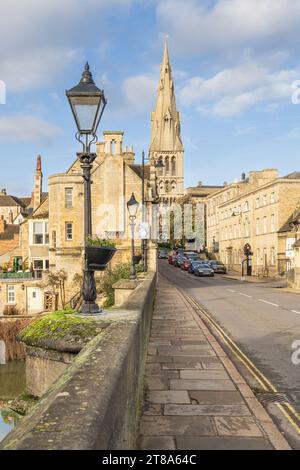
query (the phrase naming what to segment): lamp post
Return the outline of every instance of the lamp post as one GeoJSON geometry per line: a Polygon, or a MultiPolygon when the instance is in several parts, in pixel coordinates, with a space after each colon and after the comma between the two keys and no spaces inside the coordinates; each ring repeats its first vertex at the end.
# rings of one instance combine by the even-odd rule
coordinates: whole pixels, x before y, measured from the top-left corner
{"type": "MultiPolygon", "coordinates": [[[[145,156],[145,152],[143,150],[142,155],[142,220],[143,224],[146,222],[145,217],[146,213],[145,208],[145,164],[146,160],[145,156]]],[[[148,271],[147,247],[147,239],[143,237],[142,242],[142,263],[144,271],[148,271]]],[[[160,160],[158,160],[154,165],[155,170],[156,169],[160,169],[164,168],[164,163],[160,160]]],[[[150,159],[148,155],[147,161],[151,160],[150,159]]]]}
{"type": "Polygon", "coordinates": [[[97,137],[96,132],[105,107],[107,102],[103,90],[100,90],[95,84],[87,62],[78,85],[67,91],[66,93],[75,121],[77,128],[76,139],[83,145],[83,151],[77,154],[83,172],[84,188],[84,240],[85,262],[83,273],[83,283],[82,288],[83,304],[81,310],[81,314],[96,314],[101,312],[101,310],[95,301],[97,297],[96,287],[94,275],[94,271],[88,269],[87,250],[87,245],[88,239],[92,234],[91,188],[91,171],[93,162],[96,158],[96,154],[91,152],[91,145],[97,142],[97,137]]]}
{"type": "Polygon", "coordinates": [[[132,193],[131,197],[127,203],[127,207],[129,215],[131,230],[131,246],[132,250],[131,263],[130,280],[136,280],[137,276],[136,277],[135,258],[134,234],[135,222],[139,205],[134,195],[134,193],[132,193]]]}

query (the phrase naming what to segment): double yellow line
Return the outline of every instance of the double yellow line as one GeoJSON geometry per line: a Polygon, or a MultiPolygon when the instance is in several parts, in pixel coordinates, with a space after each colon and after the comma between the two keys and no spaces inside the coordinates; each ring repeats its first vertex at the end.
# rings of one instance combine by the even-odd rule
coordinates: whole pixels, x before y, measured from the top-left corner
{"type": "MultiPolygon", "coordinates": [[[[202,317],[203,315],[209,323],[217,332],[221,337],[223,341],[234,354],[241,363],[245,366],[260,385],[264,391],[275,393],[278,393],[277,389],[241,350],[222,328],[204,309],[194,298],[186,294],[182,289],[178,289],[187,301],[195,310],[200,312],[202,317]]],[[[276,405],[300,436],[300,417],[292,405],[287,402],[281,403],[276,403],[276,405]]]]}

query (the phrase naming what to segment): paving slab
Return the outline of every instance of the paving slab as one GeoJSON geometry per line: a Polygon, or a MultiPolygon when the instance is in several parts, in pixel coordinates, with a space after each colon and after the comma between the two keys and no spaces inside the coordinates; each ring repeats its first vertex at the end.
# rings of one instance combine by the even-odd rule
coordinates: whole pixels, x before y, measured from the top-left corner
{"type": "Polygon", "coordinates": [[[153,436],[155,437],[142,437],[140,438],[138,447],[141,449],[146,450],[174,450],[177,448],[176,447],[173,435],[168,437],[166,436],[157,436],[159,437],[153,436]]]}
{"type": "Polygon", "coordinates": [[[197,370],[183,369],[182,371],[181,369],[179,375],[180,379],[189,379],[214,380],[218,380],[222,379],[229,380],[230,378],[226,371],[224,370],[197,370]]]}
{"type": "Polygon", "coordinates": [[[225,405],[187,405],[175,404],[167,404],[164,408],[164,415],[187,416],[247,416],[252,414],[246,405],[241,404],[225,405]]]}
{"type": "Polygon", "coordinates": [[[209,391],[189,391],[189,395],[193,404],[198,404],[205,405],[203,404],[212,405],[216,405],[241,404],[245,403],[240,393],[236,391],[209,391]]]}
{"type": "Polygon", "coordinates": [[[177,288],[161,277],[158,286],[145,370],[145,392],[142,410],[137,447],[146,450],[257,450],[288,449],[288,444],[271,419],[215,338],[207,329],[196,311],[190,306],[177,288]]]}
{"type": "Polygon", "coordinates": [[[197,436],[201,435],[206,436],[216,436],[217,434],[216,427],[213,420],[209,417],[205,416],[193,417],[188,417],[164,416],[154,417],[144,417],[140,424],[140,432],[143,436],[164,435],[168,436],[173,435],[197,436]]]}
{"type": "Polygon", "coordinates": [[[214,417],[215,424],[219,435],[227,436],[250,437],[263,437],[262,431],[260,429],[257,425],[252,417],[240,417],[242,416],[234,417],[223,417],[214,417]]]}
{"type": "Polygon", "coordinates": [[[187,404],[190,403],[190,399],[188,394],[187,391],[178,391],[169,390],[165,391],[151,391],[149,392],[147,397],[149,402],[152,403],[164,404],[167,403],[187,404]]]}
{"type": "Polygon", "coordinates": [[[181,437],[176,437],[176,448],[179,450],[272,450],[274,449],[270,442],[266,439],[262,438],[224,437],[181,437]]]}
{"type": "Polygon", "coordinates": [[[223,391],[230,390],[235,390],[236,388],[234,384],[231,380],[197,380],[171,379],[170,382],[170,389],[173,390],[225,390],[223,391]]]}

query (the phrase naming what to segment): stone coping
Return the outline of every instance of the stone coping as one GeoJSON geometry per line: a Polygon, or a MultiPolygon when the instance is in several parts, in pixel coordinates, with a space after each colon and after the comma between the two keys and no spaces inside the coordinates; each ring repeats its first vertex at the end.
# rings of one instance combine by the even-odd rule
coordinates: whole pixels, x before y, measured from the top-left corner
{"type": "Polygon", "coordinates": [[[134,290],[139,284],[139,280],[120,280],[111,286],[115,289],[134,290]]]}
{"type": "Polygon", "coordinates": [[[107,449],[129,449],[134,447],[136,441],[139,407],[143,393],[143,379],[147,346],[149,335],[156,284],[156,273],[149,273],[146,279],[135,290],[120,310],[114,309],[106,314],[111,322],[109,326],[85,346],[72,363],[43,396],[31,411],[1,443],[0,450],[84,450],[107,449]]]}

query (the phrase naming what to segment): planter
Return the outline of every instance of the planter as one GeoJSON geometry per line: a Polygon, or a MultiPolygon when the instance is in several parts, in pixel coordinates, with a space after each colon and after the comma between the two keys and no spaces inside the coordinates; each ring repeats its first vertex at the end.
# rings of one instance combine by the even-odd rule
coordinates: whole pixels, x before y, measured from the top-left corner
{"type": "Polygon", "coordinates": [[[106,269],[107,265],[114,255],[116,251],[116,249],[112,247],[91,246],[87,246],[86,249],[87,266],[89,270],[94,271],[102,271],[106,269]]]}
{"type": "Polygon", "coordinates": [[[134,260],[134,264],[136,265],[139,264],[140,260],[141,262],[142,256],[140,255],[135,255],[133,259],[134,260]]]}

